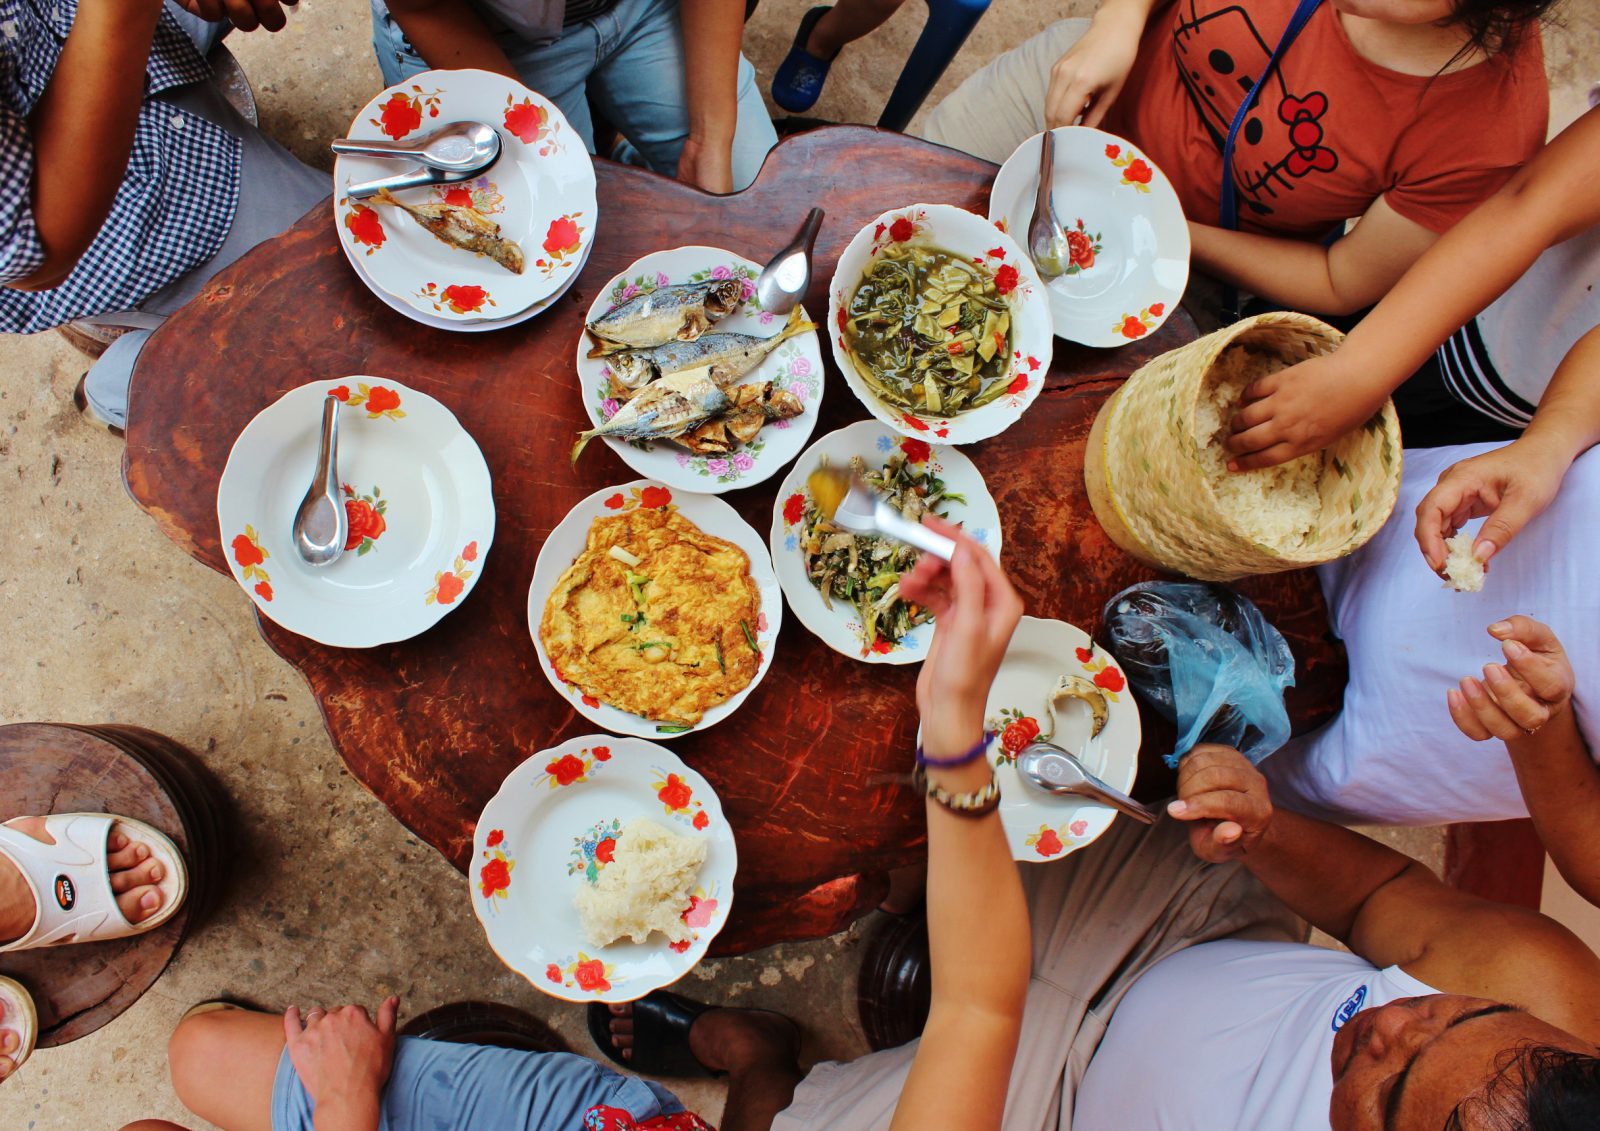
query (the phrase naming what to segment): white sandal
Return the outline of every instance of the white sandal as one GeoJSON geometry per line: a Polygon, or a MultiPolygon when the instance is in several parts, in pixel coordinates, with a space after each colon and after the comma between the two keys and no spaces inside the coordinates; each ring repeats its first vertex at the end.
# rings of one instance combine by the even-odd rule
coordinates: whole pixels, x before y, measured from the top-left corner
{"type": "Polygon", "coordinates": [[[64,944],[116,939],[153,930],[169,920],[178,911],[188,891],[187,871],[179,850],[167,836],[143,822],[108,814],[67,813],[44,817],[46,831],[57,843],[46,844],[11,826],[0,824],[0,854],[16,866],[32,890],[37,911],[31,928],[20,938],[0,946],[0,953],[64,944]],[[129,922],[119,909],[110,881],[108,839],[116,829],[126,834],[131,844],[145,844],[164,870],[163,879],[155,885],[164,898],[154,915],[138,923],[129,922]]]}
{"type": "Polygon", "coordinates": [[[21,984],[10,978],[0,976],[0,1031],[16,1031],[20,1038],[19,1047],[11,1053],[0,1051],[0,1057],[10,1058],[13,1065],[10,1073],[0,1077],[0,1083],[15,1073],[34,1051],[38,1033],[37,1013],[32,997],[21,984]]]}

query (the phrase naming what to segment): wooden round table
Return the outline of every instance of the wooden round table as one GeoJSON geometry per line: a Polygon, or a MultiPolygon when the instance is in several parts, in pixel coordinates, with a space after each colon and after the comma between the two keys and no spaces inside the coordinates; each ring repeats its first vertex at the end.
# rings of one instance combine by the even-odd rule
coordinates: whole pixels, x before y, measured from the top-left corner
{"type": "MultiPolygon", "coordinates": [[[[860,127],[829,127],[785,139],[749,190],[719,199],[646,171],[598,160],[599,232],[588,267],[565,298],[526,325],[487,334],[445,333],[407,321],[366,291],[337,248],[330,204],[242,259],[150,338],[133,376],[125,474],[131,494],[177,544],[210,567],[226,571],[215,511],[216,487],[233,441],[253,416],[287,390],[310,380],[353,374],[388,375],[443,401],[481,445],[493,477],[498,533],[475,590],[462,608],[416,639],[361,651],[324,647],[262,621],[265,640],[308,679],[337,750],[353,774],[409,828],[464,869],[476,818],[508,772],[523,759],[568,737],[594,731],[538,673],[526,615],[527,588],[539,546],[572,505],[591,492],[636,476],[599,444],[574,469],[565,456],[577,431],[588,426],[572,364],[584,313],[600,286],[643,254],[684,244],[712,244],[762,262],[788,240],[811,204],[826,208],[807,307],[821,313],[837,256],[857,230],[886,209],[916,202],[951,203],[983,214],[995,166],[915,139],[860,127]]],[[[906,769],[915,731],[914,668],[865,665],[830,651],[789,617],[770,674],[730,720],[672,744],[717,790],[740,843],[736,906],[716,948],[722,954],[834,932],[881,900],[886,871],[924,855],[922,809],[911,789],[894,778],[906,769]]],[[[1142,362],[1195,336],[1181,311],[1151,337],[1114,352],[1058,344],[1045,389],[1019,425],[970,449],[1004,518],[1005,563],[1034,616],[1063,618],[1095,633],[1104,601],[1122,587],[1153,575],[1106,540],[1082,491],[1083,443],[1101,401],[1142,362]]],[[[1300,664],[1289,704],[1297,728],[1315,726],[1337,708],[1346,674],[1341,650],[1328,639],[1326,610],[1309,572],[1267,577],[1242,585],[1286,636],[1300,664]]],[[[829,374],[817,436],[865,416],[824,351],[829,374]]],[[[769,528],[777,477],[724,497],[760,532],[769,528]]]]}
{"type": "Polygon", "coordinates": [[[0,954],[0,973],[20,981],[33,997],[39,1014],[41,1048],[60,1045],[92,1033],[125,1011],[157,980],[188,933],[216,904],[229,871],[227,808],[219,790],[191,753],[162,735],[135,727],[27,723],[0,726],[0,781],[6,782],[6,811],[0,818],[74,812],[109,813],[144,822],[168,835],[184,854],[191,888],[183,907],[161,927],[125,939],[50,947],[0,954]]]}

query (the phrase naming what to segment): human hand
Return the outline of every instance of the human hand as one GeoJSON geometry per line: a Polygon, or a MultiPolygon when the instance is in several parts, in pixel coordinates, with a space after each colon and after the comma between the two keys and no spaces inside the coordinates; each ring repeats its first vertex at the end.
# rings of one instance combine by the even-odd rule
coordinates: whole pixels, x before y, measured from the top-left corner
{"type": "Polygon", "coordinates": [[[1143,29],[1143,22],[1110,20],[1104,15],[1095,19],[1088,30],[1052,67],[1045,105],[1045,121],[1048,128],[1069,126],[1080,120],[1083,126],[1096,128],[1104,118],[1120,93],[1135,62],[1143,29]]]}
{"type": "Polygon", "coordinates": [[[730,193],[733,189],[731,162],[731,136],[724,142],[707,141],[691,133],[684,143],[677,169],[677,178],[680,182],[700,188],[708,192],[722,194],[730,193]]]}
{"type": "Polygon", "coordinates": [[[250,32],[262,27],[271,32],[281,31],[287,23],[284,5],[294,7],[299,0],[175,0],[180,6],[199,18],[211,22],[230,20],[240,32],[250,32]]]}
{"type": "Polygon", "coordinates": [[[1199,744],[1184,756],[1179,766],[1178,799],[1168,804],[1168,813],[1175,818],[1192,823],[1188,831],[1191,848],[1197,857],[1210,863],[1221,863],[1240,858],[1258,843],[1265,834],[1274,814],[1265,779],[1243,755],[1231,747],[1213,744],[1199,744]]]}
{"type": "Polygon", "coordinates": [[[363,1006],[352,1005],[327,1011],[314,1007],[302,1017],[298,1007],[293,1005],[284,1014],[284,1026],[290,1060],[313,1103],[320,1109],[355,1103],[376,1104],[391,1071],[396,1041],[395,1030],[399,999],[391,995],[380,1006],[375,1024],[363,1006]]]}
{"type": "Polygon", "coordinates": [[[1474,543],[1474,555],[1486,563],[1518,534],[1525,524],[1547,508],[1556,495],[1572,461],[1559,449],[1520,439],[1504,447],[1460,461],[1448,468],[1417,506],[1415,536],[1429,567],[1442,575],[1447,554],[1444,542],[1473,518],[1488,515],[1474,543]]]}
{"type": "Polygon", "coordinates": [[[951,524],[929,517],[923,524],[958,543],[952,563],[926,553],[900,582],[901,595],[931,612],[936,618],[934,639],[917,681],[917,701],[922,718],[925,750],[937,757],[961,752],[981,734],[988,692],[1022,612],[1022,601],[993,557],[970,536],[951,524]]]}
{"type": "Polygon", "coordinates": [[[1507,664],[1485,664],[1483,680],[1463,677],[1458,688],[1446,692],[1451,718],[1466,736],[1480,742],[1492,737],[1508,741],[1527,737],[1568,710],[1575,685],[1575,674],[1561,644],[1548,626],[1520,614],[1488,626],[1489,634],[1501,641],[1507,664]]]}
{"type": "Polygon", "coordinates": [[[1270,467],[1323,448],[1366,422],[1381,409],[1388,394],[1387,389],[1366,387],[1335,354],[1311,359],[1259,379],[1245,389],[1224,445],[1233,455],[1228,469],[1238,471],[1270,467]]]}

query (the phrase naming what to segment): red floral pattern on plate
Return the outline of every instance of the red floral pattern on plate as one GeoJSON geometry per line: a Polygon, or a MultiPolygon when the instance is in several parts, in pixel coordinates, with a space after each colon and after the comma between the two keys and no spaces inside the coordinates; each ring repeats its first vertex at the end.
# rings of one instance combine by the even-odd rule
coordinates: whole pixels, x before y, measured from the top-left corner
{"type": "Polygon", "coordinates": [[[1164,303],[1158,302],[1144,308],[1137,314],[1126,314],[1120,323],[1112,327],[1113,333],[1118,333],[1130,340],[1138,339],[1157,327],[1165,309],[1164,303]]]}
{"type": "Polygon", "coordinates": [[[626,980],[617,977],[614,965],[606,963],[601,958],[592,958],[580,950],[575,958],[546,965],[545,978],[568,989],[577,989],[588,994],[605,993],[626,980]]]}
{"type": "Polygon", "coordinates": [[[1076,275],[1093,267],[1097,257],[1103,249],[1103,238],[1101,233],[1089,233],[1083,219],[1077,218],[1075,227],[1065,230],[1069,252],[1069,264],[1065,271],[1066,275],[1076,275]]]}
{"type": "Polygon", "coordinates": [[[346,551],[355,550],[358,557],[368,554],[387,529],[386,515],[388,500],[382,498],[380,487],[374,486],[370,494],[358,495],[352,486],[344,483],[343,488],[348,527],[348,536],[344,547],[346,551]]]}
{"type": "Polygon", "coordinates": [[[430,280],[419,290],[414,293],[415,297],[430,303],[435,311],[442,312],[447,309],[454,314],[462,315],[480,312],[485,306],[496,307],[496,303],[487,289],[478,285],[452,284],[442,287],[430,280]]]}
{"type": "Polygon", "coordinates": [[[461,554],[455,557],[451,570],[436,572],[435,584],[425,597],[424,603],[428,605],[434,604],[447,605],[452,603],[463,593],[467,583],[474,576],[474,572],[466,568],[467,564],[477,557],[476,540],[466,546],[461,554]],[[469,550],[473,556],[466,556],[469,550]]]}
{"type": "Polygon", "coordinates": [[[261,545],[256,529],[251,525],[246,525],[244,532],[234,537],[230,545],[235,562],[239,568],[239,577],[242,584],[257,582],[252,591],[264,601],[271,602],[273,597],[269,573],[263,567],[264,561],[272,555],[261,545]]]}
{"type": "Polygon", "coordinates": [[[571,267],[582,247],[585,228],[576,222],[584,213],[574,212],[558,217],[549,224],[542,246],[548,258],[536,258],[535,263],[548,279],[556,270],[571,267]]]}
{"type": "Polygon", "coordinates": [[[1142,193],[1150,193],[1149,185],[1153,176],[1153,167],[1131,149],[1125,152],[1118,145],[1106,145],[1105,154],[1115,167],[1122,170],[1121,185],[1130,186],[1142,193]]]}
{"type": "Polygon", "coordinates": [[[551,789],[587,782],[598,765],[611,759],[609,747],[584,748],[576,754],[568,753],[553,759],[547,763],[541,782],[551,789]]]}
{"type": "Polygon", "coordinates": [[[623,495],[620,491],[603,500],[603,505],[608,509],[626,513],[637,508],[675,508],[670,489],[662,486],[651,484],[642,488],[630,486],[628,495],[623,495]]]}
{"type": "Polygon", "coordinates": [[[482,855],[484,861],[478,869],[478,889],[491,909],[497,913],[501,902],[507,899],[515,861],[504,847],[504,829],[491,830],[485,839],[486,847],[482,855]]]}
{"type": "Polygon", "coordinates": [[[402,408],[400,395],[394,390],[381,385],[370,386],[363,382],[358,382],[356,390],[353,394],[347,385],[341,385],[328,389],[328,395],[334,396],[349,407],[365,407],[368,420],[383,417],[396,420],[404,418],[406,414],[402,408]]]}
{"type": "Polygon", "coordinates": [[[1126,688],[1126,677],[1121,671],[1091,649],[1078,648],[1076,654],[1082,666],[1105,697],[1112,702],[1120,702],[1118,694],[1126,688]]]}
{"type": "Polygon", "coordinates": [[[1039,736],[1041,729],[1036,718],[1015,707],[1005,707],[1000,709],[997,717],[986,720],[986,728],[997,735],[999,745],[995,753],[996,765],[1012,764],[1017,755],[1039,736]]]}
{"type": "Polygon", "coordinates": [[[508,94],[502,120],[505,129],[524,144],[537,147],[539,155],[548,156],[559,150],[560,122],[553,121],[547,108],[532,98],[524,97],[520,101],[508,94]]]}
{"type": "Polygon", "coordinates": [[[412,84],[410,94],[398,91],[391,95],[378,109],[378,117],[369,119],[370,123],[394,140],[402,139],[421,125],[424,113],[429,117],[438,117],[442,90],[424,91],[420,85],[412,84]]]}
{"type": "Polygon", "coordinates": [[[355,202],[344,215],[343,222],[354,242],[365,249],[365,254],[370,256],[386,242],[387,236],[379,215],[375,209],[355,202]]]}

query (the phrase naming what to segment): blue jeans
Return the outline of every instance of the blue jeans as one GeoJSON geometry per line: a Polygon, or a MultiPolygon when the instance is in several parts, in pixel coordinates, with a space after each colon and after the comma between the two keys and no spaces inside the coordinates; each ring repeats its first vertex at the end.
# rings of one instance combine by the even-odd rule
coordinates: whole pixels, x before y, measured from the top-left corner
{"type": "MultiPolygon", "coordinates": [[[[650,169],[674,177],[688,131],[685,54],[677,0],[623,0],[608,12],[565,28],[560,38],[545,45],[533,45],[511,31],[496,36],[524,84],[556,103],[592,154],[595,148],[589,99],[635,148],[650,169]]],[[[736,131],[732,146],[732,177],[735,191],[749,186],[778,137],[756,86],[754,67],[741,55],[738,78],[736,131]]],[[[428,69],[381,0],[372,0],[375,51],[386,84],[393,85],[428,69]]]]}

